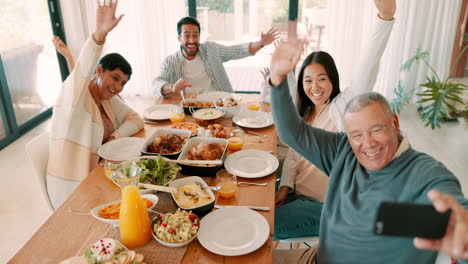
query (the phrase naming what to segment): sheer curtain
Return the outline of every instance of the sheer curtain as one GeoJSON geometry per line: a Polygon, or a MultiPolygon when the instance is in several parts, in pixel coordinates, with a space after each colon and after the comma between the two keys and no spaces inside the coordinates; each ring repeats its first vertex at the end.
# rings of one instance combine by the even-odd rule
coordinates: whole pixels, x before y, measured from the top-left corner
{"type": "MultiPolygon", "coordinates": [[[[176,51],[179,46],[177,38],[176,24],[179,19],[187,15],[186,0],[158,1],[142,1],[120,0],[116,15],[124,14],[125,15],[117,27],[108,35],[103,54],[114,52],[122,54],[132,65],[133,75],[122,93],[123,96],[135,95],[152,96],[151,81],[158,75],[161,62],[168,55],[176,51]]],[[[78,56],[81,47],[90,34],[94,31],[95,23],[96,0],[81,0],[79,1],[61,1],[61,5],[68,45],[69,45],[75,58],[78,56]]]]}
{"type": "MultiPolygon", "coordinates": [[[[390,39],[382,59],[380,70],[374,90],[383,94],[390,100],[394,97],[393,90],[400,79],[405,88],[413,88],[425,80],[428,69],[424,64],[414,65],[410,73],[400,73],[400,65],[414,55],[417,47],[430,53],[428,60],[440,76],[446,76],[449,72],[451,56],[454,42],[457,24],[461,7],[461,0],[442,1],[438,0],[397,0],[397,6],[396,19],[390,39]]],[[[378,13],[372,0],[329,0],[329,19],[327,24],[328,34],[327,44],[328,50],[335,60],[340,74],[341,83],[345,85],[350,84],[352,72],[361,52],[362,43],[370,32],[371,23],[368,22],[378,13]]]]}

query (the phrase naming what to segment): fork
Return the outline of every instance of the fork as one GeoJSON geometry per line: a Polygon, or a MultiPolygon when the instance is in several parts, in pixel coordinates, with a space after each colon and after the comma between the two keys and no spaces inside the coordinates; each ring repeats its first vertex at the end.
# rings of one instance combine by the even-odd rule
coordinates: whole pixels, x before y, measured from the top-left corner
{"type": "Polygon", "coordinates": [[[252,131],[246,131],[244,132],[249,133],[265,138],[266,136],[266,135],[252,131]]]}

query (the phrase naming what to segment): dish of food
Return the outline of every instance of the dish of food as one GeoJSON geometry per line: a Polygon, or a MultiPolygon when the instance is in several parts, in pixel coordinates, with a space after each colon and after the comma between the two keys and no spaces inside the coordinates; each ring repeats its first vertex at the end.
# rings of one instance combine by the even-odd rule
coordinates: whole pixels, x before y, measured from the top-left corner
{"type": "Polygon", "coordinates": [[[198,131],[199,126],[197,124],[189,122],[176,122],[178,123],[174,123],[169,127],[176,129],[190,130],[192,132],[192,136],[196,135],[198,131]]]}
{"type": "MultiPolygon", "coordinates": [[[[185,177],[177,179],[173,181],[169,184],[169,187],[180,188],[186,186],[190,186],[194,184],[202,188],[203,193],[199,194],[207,199],[211,201],[207,203],[202,205],[201,204],[197,206],[197,202],[193,201],[189,201],[183,205],[179,202],[180,198],[179,194],[176,199],[176,193],[170,193],[173,199],[179,208],[184,209],[192,210],[192,212],[200,217],[208,213],[213,209],[215,201],[215,196],[212,190],[208,186],[206,182],[201,178],[197,176],[188,176],[190,177],[185,177]],[[191,202],[195,202],[191,205],[190,204],[191,202]]],[[[194,196],[189,198],[195,198],[194,196]]]]}
{"type": "Polygon", "coordinates": [[[213,100],[206,100],[190,99],[185,100],[187,101],[182,101],[180,102],[180,106],[183,107],[185,114],[191,114],[195,111],[201,109],[209,108],[213,108],[214,107],[213,102],[213,100]]]}
{"type": "Polygon", "coordinates": [[[213,124],[215,125],[210,125],[206,128],[210,130],[211,130],[211,134],[213,137],[222,138],[228,138],[230,137],[231,129],[230,127],[225,127],[219,124],[213,124]]]}
{"type": "Polygon", "coordinates": [[[152,143],[148,145],[148,147],[147,151],[152,153],[171,154],[175,153],[180,152],[183,146],[187,141],[187,137],[182,137],[175,134],[170,134],[166,136],[158,136],[153,139],[152,143]]]}
{"type": "Polygon", "coordinates": [[[181,169],[179,165],[172,163],[165,162],[161,156],[142,156],[137,158],[131,159],[124,162],[119,165],[121,167],[135,166],[139,166],[142,170],[139,182],[152,184],[159,185],[166,185],[173,180],[176,176],[179,170],[181,169]]]}
{"type": "MultiPolygon", "coordinates": [[[[119,212],[121,211],[116,211],[116,206],[118,203],[119,207],[118,210],[120,210],[120,202],[122,201],[116,201],[104,204],[103,204],[94,208],[90,211],[91,215],[97,219],[102,221],[113,225],[114,226],[119,226],[119,212]],[[105,211],[110,214],[107,215],[113,215],[117,217],[109,218],[104,217],[106,214],[106,212],[104,216],[100,216],[100,212],[106,208],[110,209],[105,211]]],[[[149,207],[147,206],[148,209],[152,209],[158,202],[158,196],[157,196],[153,194],[142,194],[141,198],[149,201],[149,202],[153,204],[149,207]]],[[[146,202],[146,205],[148,205],[148,202],[146,202]]]]}
{"type": "MultiPolygon", "coordinates": [[[[226,152],[228,143],[226,139],[211,137],[191,137],[187,143],[184,147],[177,160],[189,160],[191,155],[191,159],[198,159],[205,158],[206,160],[218,158],[221,154],[219,160],[223,161],[225,157],[226,152]],[[205,153],[211,148],[215,148],[213,147],[219,148],[213,153],[205,153]],[[217,145],[207,146],[212,143],[216,143],[217,145]]],[[[223,166],[222,164],[214,165],[199,164],[195,165],[181,164],[179,165],[183,168],[181,172],[185,175],[190,175],[215,176],[217,171],[223,166]]]]}
{"type": "Polygon", "coordinates": [[[187,244],[191,242],[196,236],[198,232],[200,219],[190,211],[188,212],[184,210],[177,209],[177,211],[173,213],[167,213],[163,215],[160,215],[154,219],[153,224],[153,237],[159,242],[164,245],[172,247],[179,247],[187,244]]]}
{"type": "Polygon", "coordinates": [[[176,129],[165,127],[163,128],[156,128],[152,135],[146,140],[141,149],[141,153],[144,155],[160,155],[167,158],[172,159],[176,159],[180,153],[183,147],[191,136],[192,132],[188,130],[176,129]]]}
{"type": "Polygon", "coordinates": [[[199,207],[207,204],[213,201],[212,197],[204,190],[203,190],[199,184],[193,183],[178,187],[178,192],[174,194],[174,198],[181,207],[185,209],[189,209],[199,207]]]}
{"type": "Polygon", "coordinates": [[[207,126],[211,124],[218,123],[220,122],[222,117],[223,117],[224,113],[222,110],[218,109],[213,109],[209,108],[211,109],[200,109],[192,113],[192,115],[197,123],[202,126],[207,126]]]}
{"type": "Polygon", "coordinates": [[[202,142],[198,144],[189,149],[188,154],[188,160],[217,160],[221,159],[222,156],[225,148],[225,146],[219,143],[211,142],[202,142]]]}
{"type": "Polygon", "coordinates": [[[116,264],[136,264],[143,263],[144,257],[142,254],[139,254],[132,250],[130,250],[123,245],[120,241],[109,238],[102,238],[93,244],[90,250],[86,251],[84,255],[70,258],[59,263],[62,264],[88,264],[92,263],[101,264],[109,264],[107,263],[116,264]]]}
{"type": "Polygon", "coordinates": [[[213,103],[210,102],[194,101],[187,100],[182,103],[183,107],[191,107],[198,108],[213,107],[213,103]]]}
{"type": "Polygon", "coordinates": [[[220,107],[233,107],[238,105],[238,102],[233,98],[218,98],[215,103],[215,106],[220,107]]]}

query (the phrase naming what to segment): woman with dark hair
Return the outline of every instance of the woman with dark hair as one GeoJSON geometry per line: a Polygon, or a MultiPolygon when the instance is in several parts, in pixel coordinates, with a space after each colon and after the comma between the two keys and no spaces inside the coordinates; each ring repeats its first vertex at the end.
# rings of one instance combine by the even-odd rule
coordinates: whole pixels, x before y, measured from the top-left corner
{"type": "Polygon", "coordinates": [[[123,15],[117,18],[115,16],[117,1],[107,1],[103,4],[98,3],[96,23],[96,29],[83,46],[73,70],[64,82],[61,89],[60,94],[54,106],[52,120],[49,157],[47,171],[47,188],[52,205],[57,208],[98,164],[99,157],[97,153],[98,148],[105,142],[122,137],[131,136],[143,128],[143,119],[129,107],[117,96],[124,88],[132,73],[131,65],[120,55],[115,53],[106,55],[99,60],[107,35],[120,21],[123,15]]]}
{"type": "MultiPolygon", "coordinates": [[[[357,65],[351,86],[341,92],[338,71],[334,61],[329,53],[322,51],[314,52],[307,56],[302,65],[298,75],[296,104],[299,113],[310,125],[330,131],[343,131],[343,112],[347,101],[355,95],[369,91],[373,88],[378,72],[380,60],[389,38],[394,22],[393,16],[396,10],[396,0],[373,0],[379,12],[378,16],[375,20],[373,32],[370,40],[366,42],[361,59],[357,65]]],[[[275,225],[274,240],[279,240],[296,237],[317,236],[319,232],[322,204],[324,200],[328,182],[328,177],[321,171],[292,149],[289,149],[283,167],[279,189],[275,196],[276,209],[275,214],[275,225]]]]}

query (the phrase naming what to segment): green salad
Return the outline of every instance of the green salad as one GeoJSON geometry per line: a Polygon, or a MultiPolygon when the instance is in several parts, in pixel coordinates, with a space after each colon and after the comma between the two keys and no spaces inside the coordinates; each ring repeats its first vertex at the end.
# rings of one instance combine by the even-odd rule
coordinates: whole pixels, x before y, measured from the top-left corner
{"type": "Polygon", "coordinates": [[[174,163],[169,163],[165,162],[161,156],[158,156],[154,159],[142,159],[137,162],[134,162],[131,164],[139,166],[142,170],[142,173],[140,177],[140,182],[144,183],[148,183],[158,185],[162,185],[166,184],[176,177],[177,173],[181,168],[180,166],[174,163]]]}

